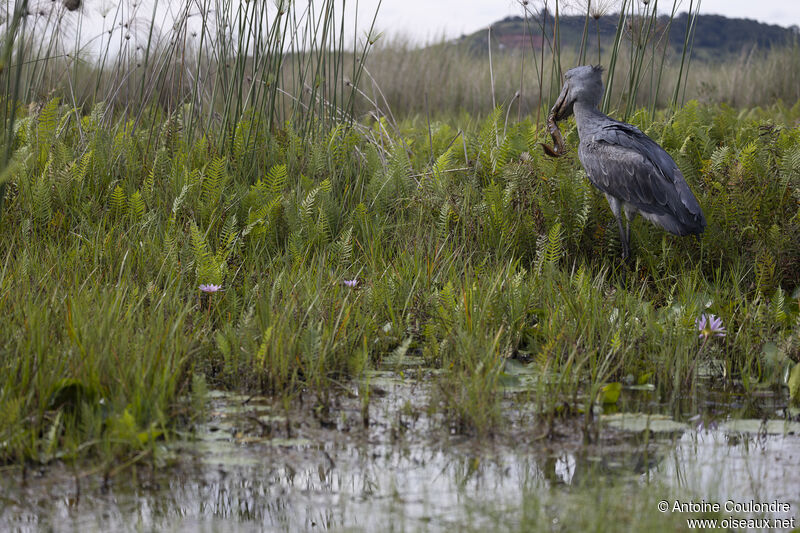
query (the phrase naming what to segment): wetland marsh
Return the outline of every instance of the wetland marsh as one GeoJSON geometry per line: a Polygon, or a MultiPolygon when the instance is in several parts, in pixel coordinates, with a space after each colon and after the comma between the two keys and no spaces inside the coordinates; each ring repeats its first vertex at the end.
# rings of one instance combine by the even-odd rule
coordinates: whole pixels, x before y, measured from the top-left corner
{"type": "MultiPolygon", "coordinates": [[[[0,256],[0,529],[24,531],[500,530],[684,530],[694,518],[724,520],[794,520],[798,515],[800,356],[800,103],[773,101],[748,109],[691,99],[663,108],[619,87],[608,93],[609,112],[636,125],[673,156],[709,223],[701,238],[675,238],[639,219],[632,224],[632,259],[623,263],[616,222],[602,195],[590,185],[576,155],[577,133],[573,120],[560,123],[566,153],[558,159],[547,158],[539,145],[549,139],[542,117],[560,65],[581,58],[543,54],[527,86],[543,105],[524,114],[511,93],[484,114],[440,112],[394,116],[367,67],[376,37],[348,42],[333,9],[303,15],[296,4],[247,2],[237,8],[184,13],[170,32],[111,31],[127,54],[73,57],[40,45],[43,16],[25,26],[26,11],[5,12],[3,95],[0,256]],[[209,22],[208,32],[192,36],[198,19],[209,22]]],[[[611,52],[636,59],[641,81],[660,74],[653,43],[611,52]]],[[[508,65],[523,58],[510,54],[494,60],[508,65]]],[[[117,23],[143,15],[121,10],[117,23]]]]}

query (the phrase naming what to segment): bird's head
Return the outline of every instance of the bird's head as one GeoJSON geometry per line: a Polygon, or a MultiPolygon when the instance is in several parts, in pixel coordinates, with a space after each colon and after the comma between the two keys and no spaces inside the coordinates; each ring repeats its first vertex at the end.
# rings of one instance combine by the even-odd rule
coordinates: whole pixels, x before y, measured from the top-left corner
{"type": "Polygon", "coordinates": [[[602,66],[581,66],[570,69],[565,73],[563,86],[560,95],[551,109],[553,115],[556,121],[564,120],[572,114],[574,102],[583,102],[598,107],[603,95],[602,72],[602,66]]]}

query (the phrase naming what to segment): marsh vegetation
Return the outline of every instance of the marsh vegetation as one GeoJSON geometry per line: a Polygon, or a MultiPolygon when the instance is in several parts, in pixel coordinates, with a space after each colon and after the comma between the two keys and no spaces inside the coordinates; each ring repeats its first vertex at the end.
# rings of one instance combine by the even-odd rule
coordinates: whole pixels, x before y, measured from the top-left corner
{"type": "MultiPolygon", "coordinates": [[[[797,47],[770,51],[763,62],[727,65],[748,81],[729,86],[743,97],[729,99],[724,91],[723,66],[690,65],[687,47],[681,56],[663,53],[644,33],[638,44],[619,39],[609,61],[606,108],[657,140],[673,157],[697,197],[709,224],[702,238],[674,238],[641,221],[632,224],[635,245],[631,264],[622,264],[614,215],[587,180],[574,151],[559,159],[545,157],[538,143],[549,140],[543,121],[562,67],[579,60],[546,46],[532,53],[474,57],[448,45],[416,50],[379,42],[373,28],[355,38],[332,0],[310,9],[291,2],[186,3],[172,26],[160,33],[144,3],[105,15],[114,20],[99,54],[71,51],[62,26],[80,31],[80,15],[47,1],[48,10],[6,9],[1,81],[4,88],[0,214],[0,471],[29,484],[32,472],[62,472],[56,491],[120,483],[120,473],[163,484],[154,472],[168,466],[181,473],[192,455],[183,445],[200,439],[211,421],[226,419],[218,408],[220,390],[237,395],[232,403],[244,407],[254,398],[270,412],[252,412],[221,433],[252,461],[273,438],[282,452],[271,457],[301,470],[327,454],[329,470],[340,462],[329,446],[355,446],[389,456],[410,445],[419,458],[433,449],[474,450],[455,478],[482,470],[469,463],[522,443],[530,453],[505,454],[501,463],[520,465],[521,456],[545,463],[564,449],[606,458],[602,445],[619,439],[600,414],[619,410],[670,416],[687,435],[700,434],[688,421],[698,414],[705,424],[734,418],[781,420],[795,433],[797,410],[790,403],[800,395],[800,104],[792,92],[798,70],[777,66],[798,61],[797,47]],[[698,338],[702,315],[717,315],[727,335],[698,338]],[[714,97],[699,90],[698,73],[720,80],[714,97]],[[304,468],[286,457],[298,453],[315,455],[304,468]]],[[[559,519],[584,527],[564,510],[637,495],[631,530],[658,519],[653,506],[664,489],[663,478],[646,490],[587,474],[587,490],[570,491],[560,500],[557,481],[533,486],[540,497],[504,525],[521,529],[565,502],[559,519]]],[[[14,495],[0,522],[37,515],[14,495]]],[[[621,447],[629,457],[648,451],[650,427],[621,447]]],[[[310,526],[253,516],[214,515],[278,527],[310,526]]],[[[797,450],[795,436],[772,435],[779,450],[797,450]]],[[[735,429],[713,435],[750,441],[756,433],[735,429]]],[[[562,126],[568,147],[578,145],[572,121],[562,126]]],[[[596,526],[610,519],[619,502],[598,511],[596,526]]],[[[368,526],[343,519],[326,522],[331,529],[368,526]]],[[[651,11],[630,11],[631,20],[650,20],[651,11]]],[[[502,502],[483,519],[503,520],[502,502]]],[[[640,3],[620,4],[622,11],[643,9],[640,3]]]]}

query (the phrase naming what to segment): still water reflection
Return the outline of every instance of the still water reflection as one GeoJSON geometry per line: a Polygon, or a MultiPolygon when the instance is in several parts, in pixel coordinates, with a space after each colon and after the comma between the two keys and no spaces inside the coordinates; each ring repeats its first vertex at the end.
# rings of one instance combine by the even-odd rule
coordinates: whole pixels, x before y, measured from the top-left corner
{"type": "MultiPolygon", "coordinates": [[[[213,393],[207,422],[183,439],[164,445],[161,456],[174,458],[163,466],[128,469],[107,482],[62,464],[27,473],[24,481],[20,469],[6,468],[0,482],[0,530],[151,531],[292,531],[481,530],[495,528],[499,520],[514,527],[525,521],[526,507],[539,498],[552,503],[586,487],[625,484],[635,487],[654,482],[699,499],[718,501],[779,501],[791,504],[791,511],[778,516],[796,516],[800,503],[800,476],[795,475],[800,458],[798,423],[732,418],[740,406],[709,399],[705,412],[647,416],[630,412],[602,416],[598,436],[589,444],[582,438],[542,439],[524,432],[525,416],[516,417],[505,435],[481,439],[446,434],[436,416],[426,416],[427,394],[424,386],[386,379],[382,384],[385,394],[373,401],[369,428],[362,427],[358,404],[342,406],[330,423],[299,419],[287,421],[285,412],[263,399],[213,393]]],[[[786,414],[779,401],[765,408],[774,419],[786,414]]],[[[641,407],[631,391],[627,408],[641,407]]]]}

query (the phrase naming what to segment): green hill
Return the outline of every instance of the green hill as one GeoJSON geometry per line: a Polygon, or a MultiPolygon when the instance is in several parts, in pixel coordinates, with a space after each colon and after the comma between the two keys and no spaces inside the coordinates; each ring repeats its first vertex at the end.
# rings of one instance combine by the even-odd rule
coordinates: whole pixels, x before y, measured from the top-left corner
{"type": "MultiPolygon", "coordinates": [[[[716,59],[749,51],[754,48],[767,49],[793,43],[800,34],[797,27],[788,28],[766,24],[750,19],[730,18],[717,15],[698,15],[693,45],[695,57],[702,59],[716,59]]],[[[536,18],[508,17],[491,25],[493,49],[510,50],[532,46],[538,49],[542,46],[550,47],[553,40],[554,17],[549,13],[543,13],[536,18]]],[[[597,33],[604,50],[612,45],[619,19],[619,14],[610,14],[599,18],[595,27],[595,20],[590,18],[588,22],[587,48],[589,57],[597,50],[597,33]]],[[[562,51],[579,50],[586,21],[585,16],[559,16],[560,44],[562,51]]],[[[677,50],[682,48],[689,17],[685,12],[675,17],[671,25],[667,16],[659,16],[657,29],[660,36],[668,35],[669,46],[677,50]]],[[[477,53],[484,53],[487,48],[487,28],[456,40],[477,53]]],[[[636,20],[627,18],[625,32],[623,38],[629,41],[636,38],[637,28],[636,20]]]]}

